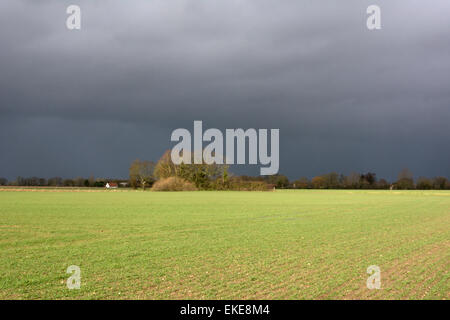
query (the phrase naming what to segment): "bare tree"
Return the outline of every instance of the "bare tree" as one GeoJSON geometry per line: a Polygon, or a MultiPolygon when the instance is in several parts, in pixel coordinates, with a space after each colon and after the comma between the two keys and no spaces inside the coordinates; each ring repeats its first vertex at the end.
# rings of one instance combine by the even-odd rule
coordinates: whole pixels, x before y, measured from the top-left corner
{"type": "Polygon", "coordinates": [[[434,177],[432,181],[433,188],[439,190],[446,189],[448,182],[447,178],[443,177],[434,177]]]}
{"type": "Polygon", "coordinates": [[[409,169],[405,168],[399,173],[397,182],[396,183],[396,188],[401,189],[414,189],[414,184],[413,175],[411,171],[409,169]]]}
{"type": "Polygon", "coordinates": [[[203,163],[199,164],[194,164],[194,154],[190,155],[191,159],[191,163],[189,164],[182,163],[178,165],[174,164],[171,158],[171,153],[168,149],[155,166],[155,177],[158,179],[163,179],[174,176],[180,177],[195,184],[196,187],[200,189],[208,189],[211,182],[219,178],[221,179],[224,185],[228,179],[228,165],[214,163],[210,164],[203,163]]]}
{"type": "Polygon", "coordinates": [[[155,163],[151,161],[141,161],[138,159],[131,164],[129,171],[130,179],[130,183],[132,187],[136,188],[138,184],[142,187],[143,191],[147,185],[151,185],[154,181],[154,175],[155,163]]]}
{"type": "Polygon", "coordinates": [[[292,185],[294,189],[305,189],[309,188],[311,183],[307,177],[301,177],[301,178],[295,181],[294,181],[292,185]]]}
{"type": "MultiPolygon", "coordinates": [[[[178,176],[177,167],[172,161],[171,158],[171,151],[167,150],[160,159],[157,163],[155,167],[155,177],[158,179],[162,179],[167,178],[173,176],[178,176]]],[[[183,164],[179,165],[183,167],[183,164]]]]}
{"type": "Polygon", "coordinates": [[[345,180],[345,187],[347,188],[351,188],[356,189],[360,188],[360,184],[361,176],[359,173],[355,172],[351,172],[344,180],[345,180]]]}
{"type": "Polygon", "coordinates": [[[419,178],[417,181],[417,186],[416,184],[417,189],[424,190],[428,190],[433,188],[433,182],[432,180],[425,177],[419,177],[419,178]]]}
{"type": "Polygon", "coordinates": [[[405,168],[398,174],[398,180],[406,179],[410,179],[412,180],[413,178],[413,174],[409,169],[405,168]]]}

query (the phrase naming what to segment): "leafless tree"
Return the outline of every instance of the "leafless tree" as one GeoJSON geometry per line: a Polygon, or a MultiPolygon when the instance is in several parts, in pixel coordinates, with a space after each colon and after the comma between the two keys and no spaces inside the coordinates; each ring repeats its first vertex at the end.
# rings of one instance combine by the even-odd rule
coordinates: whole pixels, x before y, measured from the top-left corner
{"type": "Polygon", "coordinates": [[[154,180],[154,175],[155,163],[151,161],[141,161],[138,159],[131,164],[129,171],[130,179],[130,183],[132,187],[136,188],[138,184],[145,190],[146,186],[152,184],[154,180]]]}

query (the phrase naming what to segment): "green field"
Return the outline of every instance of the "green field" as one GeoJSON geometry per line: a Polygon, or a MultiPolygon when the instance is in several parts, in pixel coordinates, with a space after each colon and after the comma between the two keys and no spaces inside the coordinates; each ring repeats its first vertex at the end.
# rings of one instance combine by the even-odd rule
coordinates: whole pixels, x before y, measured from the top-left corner
{"type": "Polygon", "coordinates": [[[448,299],[450,295],[450,191],[398,191],[302,190],[267,192],[192,192],[166,193],[131,191],[76,192],[72,191],[55,192],[49,190],[41,192],[0,191],[0,299],[277,299],[448,299]],[[381,268],[381,290],[370,290],[366,288],[367,268],[372,264],[381,268]],[[81,290],[68,290],[66,268],[71,265],[81,266],[81,290]]]}

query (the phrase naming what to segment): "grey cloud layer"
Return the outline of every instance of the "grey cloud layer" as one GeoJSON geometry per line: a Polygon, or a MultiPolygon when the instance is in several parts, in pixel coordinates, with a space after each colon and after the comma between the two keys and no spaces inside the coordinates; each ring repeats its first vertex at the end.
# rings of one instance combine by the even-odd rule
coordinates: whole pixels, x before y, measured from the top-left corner
{"type": "Polygon", "coordinates": [[[373,170],[391,179],[405,165],[420,175],[450,174],[450,91],[450,25],[448,0],[434,1],[432,7],[424,1],[376,1],[382,8],[383,30],[370,33],[365,27],[365,8],[374,1],[277,1],[273,0],[192,1],[27,1],[7,0],[0,3],[0,126],[0,147],[4,152],[0,159],[0,176],[33,175],[99,175],[126,176],[128,163],[136,157],[157,159],[162,151],[170,147],[170,132],[177,127],[191,127],[193,120],[203,120],[206,126],[219,128],[254,127],[281,129],[281,171],[293,177],[330,171],[373,170]],[[82,7],[82,31],[65,30],[65,7],[74,2],[82,7]]]}

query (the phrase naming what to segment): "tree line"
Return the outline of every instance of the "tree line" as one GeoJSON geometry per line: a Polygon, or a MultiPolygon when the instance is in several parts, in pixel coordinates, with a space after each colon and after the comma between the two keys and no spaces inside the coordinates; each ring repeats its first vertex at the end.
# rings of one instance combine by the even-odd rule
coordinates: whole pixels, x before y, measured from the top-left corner
{"type": "Polygon", "coordinates": [[[22,186],[29,187],[27,186],[48,187],[105,187],[107,182],[126,183],[128,186],[128,180],[113,179],[97,178],[91,176],[88,178],[79,177],[71,179],[65,179],[61,177],[53,177],[48,179],[44,178],[36,177],[18,177],[13,181],[9,181],[5,178],[0,178],[0,186],[22,186]]]}
{"type": "Polygon", "coordinates": [[[433,189],[438,190],[450,189],[450,181],[445,177],[436,177],[432,178],[420,177],[415,181],[412,172],[407,169],[403,169],[398,175],[397,180],[390,182],[385,179],[378,179],[375,173],[370,172],[366,173],[351,173],[347,176],[333,172],[315,177],[310,180],[306,178],[301,178],[292,182],[290,187],[294,188],[305,189],[309,188],[314,189],[386,189],[409,190],[417,189],[422,190],[429,190],[433,189]]]}
{"type": "Polygon", "coordinates": [[[72,179],[64,179],[60,177],[55,177],[47,179],[36,177],[19,177],[13,181],[9,181],[5,178],[0,178],[0,186],[28,186],[51,187],[105,187],[107,182],[115,182],[121,187],[140,188],[144,189],[151,188],[158,190],[270,190],[274,188],[279,189],[386,189],[409,190],[415,189],[422,190],[441,190],[450,189],[450,182],[446,177],[440,176],[431,178],[421,177],[414,179],[413,174],[410,170],[404,169],[399,173],[397,179],[391,182],[385,179],[378,179],[377,174],[372,172],[362,173],[353,172],[348,175],[333,172],[313,177],[312,179],[305,177],[290,181],[287,176],[280,174],[268,176],[248,176],[244,175],[238,176],[232,174],[227,165],[207,164],[185,164],[175,165],[172,161],[168,150],[157,162],[136,160],[129,166],[129,180],[97,178],[91,176],[87,178],[79,177],[72,179]]]}
{"type": "MultiPolygon", "coordinates": [[[[175,165],[171,160],[170,151],[167,151],[158,162],[135,160],[130,167],[130,186],[134,188],[142,188],[151,187],[156,183],[165,181],[164,190],[171,190],[167,179],[175,177],[187,182],[190,190],[193,186],[199,190],[264,190],[276,188],[281,189],[386,189],[409,190],[415,189],[426,190],[439,190],[450,189],[450,181],[445,177],[436,177],[432,178],[420,177],[415,181],[412,172],[407,169],[401,170],[396,180],[392,182],[382,178],[378,179],[376,173],[371,172],[363,173],[354,172],[346,175],[333,172],[313,177],[311,180],[305,176],[291,182],[287,176],[280,174],[268,176],[235,176],[230,173],[228,165],[206,164],[185,164],[175,165]]],[[[171,179],[172,183],[179,187],[181,181],[171,179]]]]}

